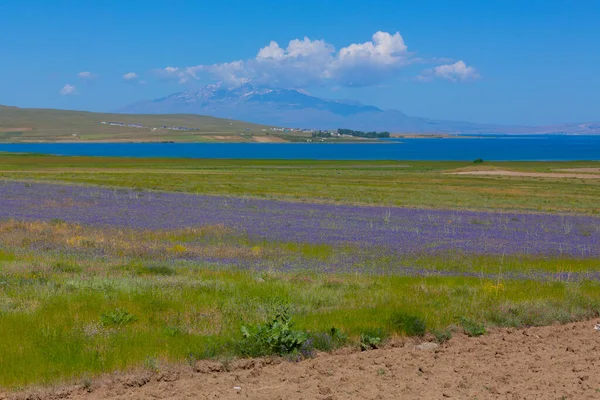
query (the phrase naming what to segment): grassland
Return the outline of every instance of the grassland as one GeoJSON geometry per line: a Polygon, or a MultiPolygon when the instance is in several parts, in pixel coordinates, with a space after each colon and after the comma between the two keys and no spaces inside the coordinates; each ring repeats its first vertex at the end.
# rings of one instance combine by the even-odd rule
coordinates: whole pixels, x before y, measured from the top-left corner
{"type": "Polygon", "coordinates": [[[493,176],[466,176],[447,174],[457,170],[487,168],[544,173],[567,168],[598,168],[600,162],[497,162],[490,165],[478,166],[465,162],[323,161],[261,160],[132,159],[92,157],[63,157],[32,155],[0,155],[0,179],[29,179],[58,182],[218,195],[246,196],[300,201],[408,207],[537,212],[580,213],[596,215],[600,212],[600,179],[493,176]]]}
{"type": "MultiPolygon", "coordinates": [[[[491,326],[526,326],[568,322],[600,315],[600,261],[596,256],[558,255],[551,253],[525,254],[516,240],[512,252],[434,252],[424,246],[421,252],[407,254],[381,251],[358,243],[333,242],[319,231],[311,242],[289,239],[297,224],[284,212],[273,218],[282,228],[282,238],[261,237],[220,223],[179,229],[145,229],[103,224],[70,222],[52,217],[51,210],[63,210],[67,217],[105,203],[115,206],[115,221],[126,216],[116,205],[126,203],[143,209],[153,191],[291,200],[298,202],[382,205],[384,211],[394,206],[565,214],[565,222],[515,226],[515,235],[525,229],[541,240],[549,229],[572,244],[598,237],[600,182],[595,179],[458,176],[445,173],[473,166],[464,162],[352,162],[134,159],[63,157],[32,155],[0,155],[0,204],[16,208],[16,217],[0,220],[0,386],[13,389],[68,380],[83,382],[99,373],[141,367],[159,371],[163,363],[195,363],[197,359],[212,358],[226,362],[233,357],[265,354],[243,338],[242,327],[261,326],[283,307],[288,309],[296,330],[311,339],[294,357],[310,356],[312,350],[329,350],[340,345],[358,346],[362,342],[409,334],[421,334],[420,327],[425,327],[428,339],[442,341],[459,330],[476,336],[491,326]],[[52,192],[65,197],[39,202],[28,190],[38,190],[35,181],[58,182],[66,188],[52,192]],[[92,186],[86,198],[76,197],[65,190],[72,184],[92,186]],[[316,268],[311,266],[337,266],[345,259],[362,265],[357,269],[316,268]],[[9,193],[7,182],[28,181],[17,194],[9,193]],[[589,230],[570,222],[583,215],[589,230]],[[121,188],[106,194],[93,186],[121,188]],[[26,218],[46,209],[46,218],[26,218]],[[390,266],[383,274],[376,266],[390,266]]],[[[599,162],[561,163],[496,163],[488,167],[542,173],[567,168],[598,168],[599,162]]],[[[465,216],[462,223],[469,232],[495,232],[488,221],[465,216]]],[[[417,224],[396,228],[393,215],[375,213],[382,230],[405,229],[410,235],[417,224]]],[[[321,222],[327,232],[348,231],[324,218],[321,222]]],[[[430,227],[446,224],[450,230],[455,221],[425,221],[430,227]]],[[[358,234],[366,238],[377,232],[366,225],[358,234]]],[[[264,212],[248,203],[246,209],[264,212]]],[[[164,209],[166,222],[174,218],[164,209]]],[[[304,216],[311,221],[312,208],[304,216]]],[[[329,219],[346,218],[335,213],[329,219]]],[[[457,242],[475,239],[456,237],[457,242]]],[[[516,223],[508,217],[505,225],[516,223]]]]}
{"type": "MultiPolygon", "coordinates": [[[[0,143],[73,142],[77,143],[94,142],[111,142],[115,143],[132,142],[238,142],[259,143],[282,142],[302,142],[313,141],[311,132],[296,132],[272,131],[271,126],[249,123],[235,120],[188,114],[149,115],[117,114],[47,109],[26,109],[0,106],[0,143]],[[141,127],[111,125],[107,122],[119,122],[125,124],[139,124],[141,127]],[[173,130],[162,127],[185,127],[191,130],[173,130]]],[[[327,142],[368,142],[373,140],[358,138],[340,138],[318,139],[327,142]]]]}
{"type": "Polygon", "coordinates": [[[0,142],[120,142],[161,142],[165,141],[186,142],[253,141],[252,136],[267,137],[270,127],[233,120],[194,115],[132,115],[46,109],[25,109],[13,107],[0,107],[0,142]],[[143,128],[112,126],[101,123],[112,121],[128,124],[142,124],[143,128]],[[163,126],[181,126],[195,129],[192,131],[175,131],[161,128],[163,126]]]}
{"type": "MultiPolygon", "coordinates": [[[[457,329],[475,329],[479,326],[524,326],[567,322],[597,315],[600,311],[600,283],[594,281],[547,280],[464,277],[406,276],[332,273],[326,274],[309,271],[241,270],[208,263],[173,260],[173,256],[188,251],[194,242],[211,247],[214,254],[231,253],[233,244],[251,256],[258,251],[256,243],[241,243],[218,227],[207,227],[197,231],[153,232],[122,231],[118,234],[56,222],[9,223],[0,226],[3,250],[0,254],[0,334],[3,339],[0,351],[0,385],[15,388],[28,384],[51,383],[64,379],[85,379],[99,373],[140,366],[155,369],[165,362],[193,362],[198,359],[214,358],[223,360],[244,354],[241,327],[260,323],[271,318],[279,306],[289,307],[296,329],[322,339],[334,327],[349,338],[343,344],[359,343],[361,335],[383,338],[406,333],[393,320],[395,314],[414,316],[424,323],[428,330],[442,337],[457,329]],[[104,248],[103,256],[90,256],[90,249],[104,248]],[[153,256],[147,249],[160,250],[153,256]]],[[[486,265],[486,272],[502,270],[503,265],[512,265],[523,273],[555,269],[558,262],[562,267],[598,271],[598,260],[502,260],[498,257],[474,262],[473,269],[486,265]]],[[[287,248],[288,252],[300,251],[309,258],[328,259],[320,246],[287,248]]],[[[283,243],[272,243],[259,251],[281,250],[283,243]]],[[[318,349],[329,350],[336,344],[325,342],[318,349]]],[[[441,268],[453,268],[439,259],[436,265],[441,268]]]]}

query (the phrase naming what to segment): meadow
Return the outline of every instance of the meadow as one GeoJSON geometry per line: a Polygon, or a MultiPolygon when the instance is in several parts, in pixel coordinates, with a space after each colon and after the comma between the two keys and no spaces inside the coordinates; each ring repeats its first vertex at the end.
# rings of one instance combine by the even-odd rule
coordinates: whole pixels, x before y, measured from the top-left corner
{"type": "MultiPolygon", "coordinates": [[[[562,323],[600,315],[600,221],[598,203],[600,183],[595,179],[456,176],[446,172],[473,168],[472,163],[424,162],[340,162],[204,160],[144,160],[16,155],[0,155],[0,386],[11,389],[67,381],[84,382],[100,373],[142,367],[157,371],[166,363],[194,364],[197,360],[211,358],[226,364],[233,358],[277,354],[295,360],[341,346],[376,347],[390,337],[423,335],[441,343],[460,331],[476,337],[494,326],[518,327],[562,323]]],[[[600,162],[573,163],[496,163],[488,167],[543,173],[565,168],[598,168],[600,162]]]]}
{"type": "Polygon", "coordinates": [[[250,134],[264,136],[264,129],[271,129],[268,126],[227,119],[187,114],[146,115],[117,114],[48,109],[31,109],[0,106],[0,142],[44,142],[65,141],[69,142],[92,141],[159,142],[167,141],[184,142],[225,141],[247,141],[250,134]],[[113,126],[101,123],[112,121],[128,124],[141,124],[144,128],[113,126]],[[162,126],[181,126],[191,128],[194,131],[177,131],[162,129],[162,126]]]}
{"type": "MultiPolygon", "coordinates": [[[[276,130],[272,131],[272,126],[245,122],[236,120],[189,114],[164,114],[160,115],[144,114],[120,114],[48,109],[32,109],[4,106],[0,105],[0,143],[4,143],[101,142],[216,142],[305,142],[313,136],[310,132],[276,130]],[[185,127],[189,130],[173,130],[165,127],[185,127]],[[110,125],[109,122],[118,122],[124,125],[110,125]],[[142,125],[136,127],[127,124],[142,125]]],[[[365,139],[347,137],[322,139],[328,142],[348,142],[365,141],[365,139]]]]}
{"type": "Polygon", "coordinates": [[[136,159],[101,157],[68,157],[0,154],[0,179],[20,179],[145,190],[273,199],[326,203],[404,207],[506,211],[600,214],[600,179],[563,179],[536,177],[473,176],[453,175],[448,172],[476,169],[498,169],[528,172],[545,173],[563,169],[600,169],[600,162],[585,161],[575,162],[496,162],[491,165],[475,165],[470,162],[358,161],[268,160],[170,159],[136,159]]]}

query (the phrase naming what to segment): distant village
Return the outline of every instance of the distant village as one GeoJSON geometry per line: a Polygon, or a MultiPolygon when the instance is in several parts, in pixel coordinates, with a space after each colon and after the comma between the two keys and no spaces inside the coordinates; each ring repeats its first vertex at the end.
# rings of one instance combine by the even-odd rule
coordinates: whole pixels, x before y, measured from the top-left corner
{"type": "MultiPolygon", "coordinates": [[[[141,124],[120,122],[116,121],[103,121],[99,124],[121,127],[140,128],[153,129],[151,130],[163,129],[177,131],[199,131],[199,128],[193,128],[182,126],[161,126],[157,128],[152,128],[145,126],[141,124]]],[[[289,128],[270,128],[269,130],[265,129],[261,129],[264,133],[270,131],[274,132],[295,133],[302,133],[325,132],[318,130],[311,129],[289,128]]],[[[250,128],[245,128],[245,131],[250,131],[250,128]]]]}
{"type": "MultiPolygon", "coordinates": [[[[320,141],[330,138],[367,138],[371,139],[376,138],[390,138],[390,132],[366,132],[347,129],[325,130],[294,128],[281,128],[273,127],[268,129],[264,128],[262,129],[268,136],[269,132],[280,133],[287,133],[291,134],[298,133],[305,134],[310,134],[310,138],[320,141]]],[[[150,129],[154,131],[161,129],[176,131],[199,131],[199,129],[182,126],[163,126],[151,128],[135,123],[129,123],[114,121],[102,121],[101,124],[112,126],[133,128],[150,129]]],[[[308,142],[313,141],[305,136],[301,139],[308,142]]],[[[250,131],[250,128],[244,128],[246,132],[250,131]]],[[[239,133],[244,136],[246,133],[239,133]]]]}
{"type": "MultiPolygon", "coordinates": [[[[107,122],[102,120],[101,124],[120,127],[143,128],[149,128],[144,126],[140,124],[128,123],[111,121],[107,122]]],[[[178,131],[196,131],[200,130],[196,128],[192,128],[181,126],[162,126],[158,128],[151,128],[153,130],[160,129],[164,129],[178,131]]]]}

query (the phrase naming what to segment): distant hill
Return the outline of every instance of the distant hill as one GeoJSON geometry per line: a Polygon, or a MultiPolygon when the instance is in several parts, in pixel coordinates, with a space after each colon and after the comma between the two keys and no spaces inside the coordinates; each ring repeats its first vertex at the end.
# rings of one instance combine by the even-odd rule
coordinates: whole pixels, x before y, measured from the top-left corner
{"type": "Polygon", "coordinates": [[[5,106],[0,106],[0,142],[47,141],[233,141],[247,141],[254,135],[265,135],[270,131],[268,126],[206,116],[192,115],[129,115],[46,109],[27,109],[5,106]]]}
{"type": "Polygon", "coordinates": [[[286,127],[328,129],[345,128],[370,131],[374,130],[404,133],[574,133],[584,134],[600,133],[600,124],[570,124],[541,127],[481,124],[459,121],[443,121],[409,116],[397,110],[383,110],[379,108],[354,102],[321,99],[298,89],[278,89],[246,84],[232,89],[221,85],[209,85],[199,90],[176,93],[163,98],[135,103],[117,110],[117,112],[152,114],[179,113],[207,115],[286,127]]]}

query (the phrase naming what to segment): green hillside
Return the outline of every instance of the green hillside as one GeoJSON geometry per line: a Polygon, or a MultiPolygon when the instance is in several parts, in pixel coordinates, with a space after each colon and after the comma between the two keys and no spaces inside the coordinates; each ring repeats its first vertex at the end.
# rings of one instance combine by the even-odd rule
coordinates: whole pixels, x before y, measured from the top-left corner
{"type": "Polygon", "coordinates": [[[74,142],[97,141],[125,141],[129,142],[146,141],[258,141],[282,141],[270,133],[270,127],[238,121],[204,116],[183,114],[161,115],[136,115],[101,113],[47,109],[28,109],[13,107],[0,106],[0,142],[74,142]],[[124,123],[124,126],[109,125],[110,122],[124,123]],[[177,130],[172,127],[185,127],[187,130],[177,130]],[[127,126],[127,124],[141,125],[141,127],[127,126]]]}

